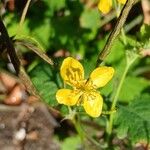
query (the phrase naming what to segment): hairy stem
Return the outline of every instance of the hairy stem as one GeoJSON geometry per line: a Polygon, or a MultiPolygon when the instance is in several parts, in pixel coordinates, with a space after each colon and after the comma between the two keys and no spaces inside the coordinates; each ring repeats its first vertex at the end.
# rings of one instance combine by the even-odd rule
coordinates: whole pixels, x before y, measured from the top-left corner
{"type": "Polygon", "coordinates": [[[76,130],[78,133],[80,137],[82,142],[84,141],[85,134],[84,133],[82,129],[80,124],[79,117],[77,116],[72,119],[74,120],[72,120],[76,130]]]}

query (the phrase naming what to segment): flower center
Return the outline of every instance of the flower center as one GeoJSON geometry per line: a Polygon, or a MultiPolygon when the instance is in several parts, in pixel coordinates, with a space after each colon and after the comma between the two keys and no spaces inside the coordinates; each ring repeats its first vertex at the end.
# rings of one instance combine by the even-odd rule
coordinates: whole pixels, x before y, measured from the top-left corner
{"type": "Polygon", "coordinates": [[[91,82],[89,79],[87,80],[78,81],[78,82],[76,86],[77,89],[82,91],[83,92],[89,92],[95,90],[92,84],[92,80],[91,82]]]}

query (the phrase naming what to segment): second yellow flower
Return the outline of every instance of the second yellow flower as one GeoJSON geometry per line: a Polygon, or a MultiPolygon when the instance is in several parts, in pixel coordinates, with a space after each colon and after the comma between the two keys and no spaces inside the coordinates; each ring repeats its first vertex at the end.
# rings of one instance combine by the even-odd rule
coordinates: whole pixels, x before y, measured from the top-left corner
{"type": "MultiPolygon", "coordinates": [[[[98,6],[99,10],[103,13],[106,14],[111,10],[112,6],[112,0],[100,0],[98,6]]],[[[116,0],[120,3],[125,4],[126,0],[116,0]]]]}

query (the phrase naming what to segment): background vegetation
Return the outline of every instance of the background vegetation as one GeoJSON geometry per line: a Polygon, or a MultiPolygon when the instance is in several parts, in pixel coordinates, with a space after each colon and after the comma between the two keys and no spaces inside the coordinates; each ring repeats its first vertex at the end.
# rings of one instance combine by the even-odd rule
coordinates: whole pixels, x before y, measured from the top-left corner
{"type": "MultiPolygon", "coordinates": [[[[100,53],[105,45],[110,33],[114,28],[118,19],[115,15],[122,10],[123,5],[117,4],[117,8],[113,5],[111,12],[105,15],[100,12],[97,7],[99,1],[95,0],[33,0],[30,4],[24,22],[20,22],[21,15],[26,4],[26,1],[21,2],[18,0],[0,3],[1,13],[2,19],[5,24],[7,30],[24,68],[32,81],[43,102],[59,112],[58,119],[63,119],[69,112],[67,107],[59,104],[56,100],[55,95],[57,90],[63,87],[63,82],[59,74],[59,70],[62,60],[68,56],[72,56],[80,60],[85,69],[85,76],[88,77],[90,72],[95,68],[99,53],[100,53]],[[45,52],[47,56],[43,54],[45,52]],[[47,61],[46,63],[43,59],[47,61]]],[[[83,141],[80,140],[80,134],[77,134],[72,124],[66,120],[59,123],[63,126],[55,132],[55,139],[61,146],[63,150],[74,149],[105,149],[113,149],[117,150],[130,149],[135,149],[137,142],[144,150],[149,149],[150,135],[150,60],[150,27],[145,19],[143,0],[136,3],[130,11],[122,31],[113,43],[110,54],[105,59],[102,64],[103,65],[115,67],[115,74],[113,80],[106,86],[99,90],[104,98],[103,114],[98,118],[94,119],[83,113],[82,108],[78,108],[80,116],[79,121],[84,137],[83,141]],[[71,127],[67,129],[68,123],[71,127]]],[[[9,61],[3,46],[3,39],[0,34],[0,44],[1,52],[0,67],[1,71],[14,72],[14,69],[8,65],[9,61]]],[[[30,93],[36,95],[34,91],[30,93]]]]}

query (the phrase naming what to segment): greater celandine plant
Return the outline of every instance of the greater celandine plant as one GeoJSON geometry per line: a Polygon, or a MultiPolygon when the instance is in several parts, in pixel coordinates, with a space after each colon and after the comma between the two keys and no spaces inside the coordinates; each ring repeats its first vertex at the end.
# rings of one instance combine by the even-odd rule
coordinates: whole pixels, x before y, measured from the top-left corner
{"type": "MultiPolygon", "coordinates": [[[[70,106],[79,105],[83,106],[84,109],[87,114],[92,117],[98,117],[101,115],[102,111],[103,103],[103,99],[98,90],[97,89],[102,87],[106,85],[112,78],[114,74],[114,69],[111,67],[104,66],[98,67],[91,72],[88,79],[84,79],[84,71],[83,67],[80,62],[75,59],[71,57],[65,58],[61,66],[60,71],[61,76],[64,81],[64,83],[69,85],[73,88],[72,89],[68,89],[64,88],[57,91],[56,96],[58,103],[63,104],[69,106],[69,112],[72,116],[72,109],[70,109],[70,106]]],[[[117,87],[113,92],[111,97],[110,98],[112,104],[109,111],[106,113],[110,114],[110,117],[108,117],[106,125],[106,132],[108,136],[108,145],[110,137],[111,137],[114,117],[113,110],[115,110],[116,104],[126,75],[131,65],[136,59],[137,57],[136,52],[133,53],[136,55],[130,55],[134,52],[128,52],[129,55],[126,55],[127,62],[126,67],[121,77],[117,87]],[[130,62],[129,60],[130,57],[130,62]]],[[[112,33],[109,37],[107,42],[104,48],[100,54],[97,62],[101,62],[103,61],[105,57],[109,54],[111,47],[111,45],[121,30],[123,31],[123,25],[130,10],[135,1],[133,0],[118,0],[119,3],[123,4],[127,3],[129,4],[124,7],[124,11],[119,18],[120,20],[116,27],[112,33]]],[[[98,6],[99,10],[103,13],[105,14],[107,13],[111,10],[112,6],[112,0],[100,0],[98,6]]],[[[79,134],[80,136],[83,133],[81,127],[79,122],[74,121],[75,116],[73,113],[73,117],[69,117],[67,118],[72,119],[79,134]]],[[[126,44],[126,37],[124,33],[125,32],[122,32],[123,42],[125,46],[126,44]]],[[[120,14],[121,10],[119,7],[119,10],[116,10],[117,18],[120,14]]],[[[75,114],[77,113],[79,112],[75,112],[75,114]]],[[[97,66],[99,66],[99,63],[98,64],[97,66]]],[[[115,0],[113,1],[116,2],[115,0]]]]}
{"type": "MultiPolygon", "coordinates": [[[[69,115],[65,119],[72,119],[73,123],[82,139],[84,135],[87,137],[88,135],[82,134],[83,132],[78,119],[79,114],[76,110],[77,106],[83,106],[86,113],[90,116],[95,118],[100,116],[102,113],[111,115],[106,118],[106,132],[109,140],[112,134],[113,124],[115,115],[113,113],[116,108],[116,104],[125,78],[129,69],[136,59],[138,58],[137,51],[133,51],[138,49],[134,46],[126,52],[126,66],[118,82],[116,87],[113,89],[112,93],[109,98],[111,102],[111,107],[108,107],[108,111],[102,112],[103,104],[103,99],[98,89],[105,86],[112,78],[114,74],[114,69],[111,67],[103,66],[99,67],[99,62],[97,66],[90,74],[88,79],[84,79],[84,69],[81,63],[76,59],[72,57],[68,57],[64,59],[61,66],[60,71],[61,76],[65,84],[70,86],[68,89],[64,87],[56,92],[56,98],[59,104],[63,104],[68,106],[69,110],[69,115]],[[70,106],[74,106],[75,109],[72,110],[70,106]]],[[[112,33],[109,37],[104,49],[101,51],[103,55],[99,55],[98,61],[99,59],[101,63],[109,53],[111,47],[111,43],[113,43],[119,33],[122,28],[123,30],[123,25],[126,19],[127,15],[135,1],[136,0],[114,0],[115,5],[116,3],[116,8],[115,10],[119,21],[112,33]],[[117,8],[120,4],[125,4],[125,2],[129,4],[125,6],[123,11],[120,16],[121,8],[117,8]]],[[[98,6],[99,10],[104,14],[108,13],[111,9],[113,0],[104,0],[100,0],[98,6]]],[[[19,28],[21,28],[26,15],[27,9],[24,9],[24,13],[23,13],[19,28]]],[[[126,41],[126,35],[122,34],[124,41],[126,41]]],[[[26,7],[27,8],[31,0],[28,0],[26,7]]],[[[112,144],[109,145],[109,141],[110,140],[106,141],[111,148],[112,148],[112,144]]],[[[45,60],[42,53],[41,57],[45,60]]],[[[124,46],[127,42],[123,42],[124,46]]],[[[93,141],[92,137],[90,140],[93,141]]],[[[33,88],[29,88],[29,90],[33,88]]],[[[98,144],[94,142],[92,143],[98,144]]],[[[105,138],[104,141],[105,142],[105,138]]]]}

